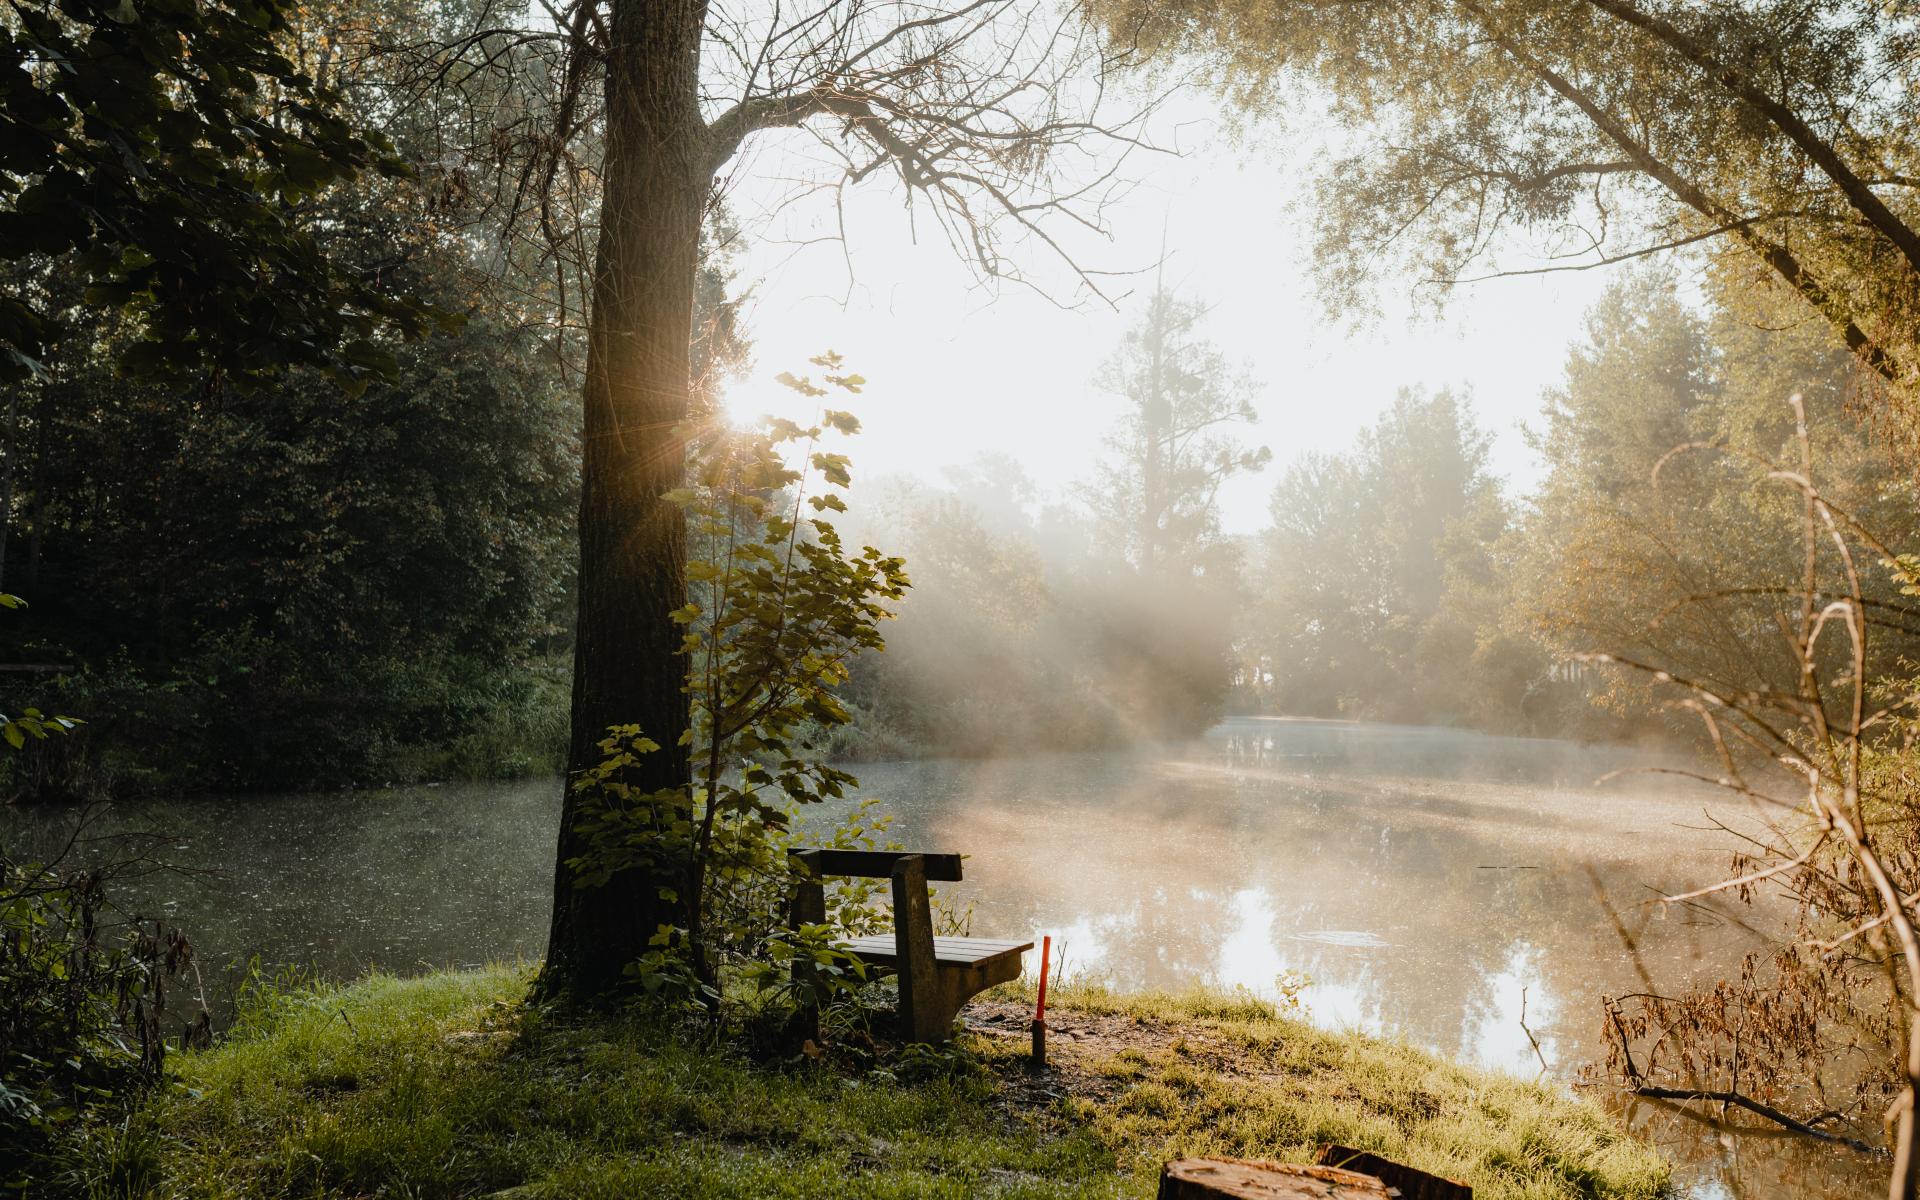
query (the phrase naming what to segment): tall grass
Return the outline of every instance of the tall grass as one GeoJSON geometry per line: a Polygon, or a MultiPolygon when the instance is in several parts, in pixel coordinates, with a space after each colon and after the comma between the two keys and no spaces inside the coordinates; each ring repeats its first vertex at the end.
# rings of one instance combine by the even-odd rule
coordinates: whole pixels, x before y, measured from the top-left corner
{"type": "Polygon", "coordinates": [[[1302,1159],[1319,1140],[1342,1140],[1469,1180],[1483,1198],[1657,1197],[1666,1185],[1665,1164],[1589,1108],[1546,1088],[1472,1072],[1386,1041],[1320,1032],[1244,998],[1112,997],[1084,987],[1067,991],[1060,1012],[1108,1015],[1158,1032],[1083,1069],[1064,1096],[1034,1090],[1016,1044],[979,1039],[912,1075],[895,1063],[754,1062],[724,1045],[702,1044],[647,1016],[565,1022],[526,1004],[527,970],[499,967],[403,980],[385,976],[262,998],[219,1048],[180,1056],[177,1083],[123,1121],[97,1123],[78,1139],[66,1191],[140,1197],[474,1196],[549,1197],[1109,1197],[1150,1195],[1162,1159],[1199,1152],[1302,1159]]]}

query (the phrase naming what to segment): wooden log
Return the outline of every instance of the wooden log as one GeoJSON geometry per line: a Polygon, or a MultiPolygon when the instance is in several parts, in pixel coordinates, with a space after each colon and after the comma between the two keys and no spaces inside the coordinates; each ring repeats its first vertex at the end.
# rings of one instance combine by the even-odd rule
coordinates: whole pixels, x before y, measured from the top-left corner
{"type": "Polygon", "coordinates": [[[1230,1158],[1189,1158],[1164,1164],[1156,1200],[1357,1200],[1392,1200],[1393,1194],[1378,1179],[1352,1171],[1323,1166],[1306,1166],[1230,1158]]]}
{"type": "Polygon", "coordinates": [[[1346,1169],[1379,1179],[1389,1187],[1398,1191],[1402,1200],[1472,1200],[1472,1188],[1464,1183],[1418,1170],[1386,1159],[1371,1153],[1336,1144],[1321,1147],[1316,1158],[1317,1164],[1346,1169]]]}

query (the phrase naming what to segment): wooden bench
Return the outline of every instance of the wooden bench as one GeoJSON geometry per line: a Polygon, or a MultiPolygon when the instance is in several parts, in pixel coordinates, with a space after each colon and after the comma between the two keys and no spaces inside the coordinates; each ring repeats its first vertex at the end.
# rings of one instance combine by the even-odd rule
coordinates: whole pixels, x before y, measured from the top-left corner
{"type": "Polygon", "coordinates": [[[960,854],[801,848],[790,855],[802,880],[794,899],[790,920],[795,927],[825,922],[825,877],[890,878],[895,928],[892,934],[851,939],[846,946],[870,967],[898,975],[900,1035],[904,1041],[932,1043],[947,1040],[959,1009],[974,995],[990,987],[1020,977],[1022,952],[1032,948],[1032,941],[933,936],[928,882],[956,882],[963,879],[960,854]]]}

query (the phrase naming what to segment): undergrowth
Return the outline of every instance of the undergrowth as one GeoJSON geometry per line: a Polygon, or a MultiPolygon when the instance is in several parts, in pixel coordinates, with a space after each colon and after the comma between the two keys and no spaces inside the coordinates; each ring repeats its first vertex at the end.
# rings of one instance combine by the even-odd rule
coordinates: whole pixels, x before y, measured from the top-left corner
{"type": "Polygon", "coordinates": [[[218,1048],[178,1056],[175,1081],[132,1112],[76,1133],[63,1193],[139,1197],[800,1197],[1147,1197],[1164,1158],[1209,1152],[1300,1160],[1326,1139],[1368,1148],[1470,1181],[1481,1198],[1657,1197],[1667,1184],[1664,1163],[1593,1110],[1546,1088],[1467,1070],[1384,1040],[1320,1032],[1245,997],[1119,997],[1071,988],[1054,1010],[1112,1015],[1159,1035],[1034,1083],[1014,1042],[969,1036],[951,1053],[877,1057],[845,1050],[762,1062],[654,1016],[566,1020],[526,1004],[527,970],[496,967],[406,979],[375,975],[355,984],[262,997],[218,1048]]]}

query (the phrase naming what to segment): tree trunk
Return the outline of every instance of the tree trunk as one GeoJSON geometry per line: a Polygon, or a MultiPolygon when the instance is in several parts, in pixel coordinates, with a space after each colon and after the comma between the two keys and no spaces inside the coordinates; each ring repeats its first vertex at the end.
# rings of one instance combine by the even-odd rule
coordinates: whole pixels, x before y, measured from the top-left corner
{"type": "Polygon", "coordinates": [[[47,388],[42,387],[36,400],[35,413],[35,457],[33,465],[31,515],[32,527],[27,565],[24,573],[25,589],[30,600],[37,599],[46,520],[47,462],[49,454],[49,434],[52,411],[47,388]]]}
{"type": "MultiPolygon", "coordinates": [[[[681,738],[689,723],[680,630],[670,615],[686,601],[686,534],[683,510],[660,497],[683,483],[692,315],[699,229],[709,183],[697,89],[698,51],[706,4],[692,0],[623,0],[612,7],[607,72],[602,221],[592,291],[584,407],[578,608],[568,778],[602,760],[599,744],[612,724],[633,724],[663,748],[646,757],[626,782],[645,791],[685,785],[690,765],[681,738]]],[[[629,865],[600,887],[576,887],[567,861],[584,850],[574,828],[577,805],[570,787],[563,804],[556,868],[554,910],[540,993],[585,1004],[608,995],[674,909],[658,896],[667,880],[646,864],[629,865]]]]}
{"type": "Polygon", "coordinates": [[[0,587],[4,587],[4,576],[14,501],[14,485],[18,440],[19,385],[7,387],[7,425],[3,455],[0,455],[0,587]]]}

